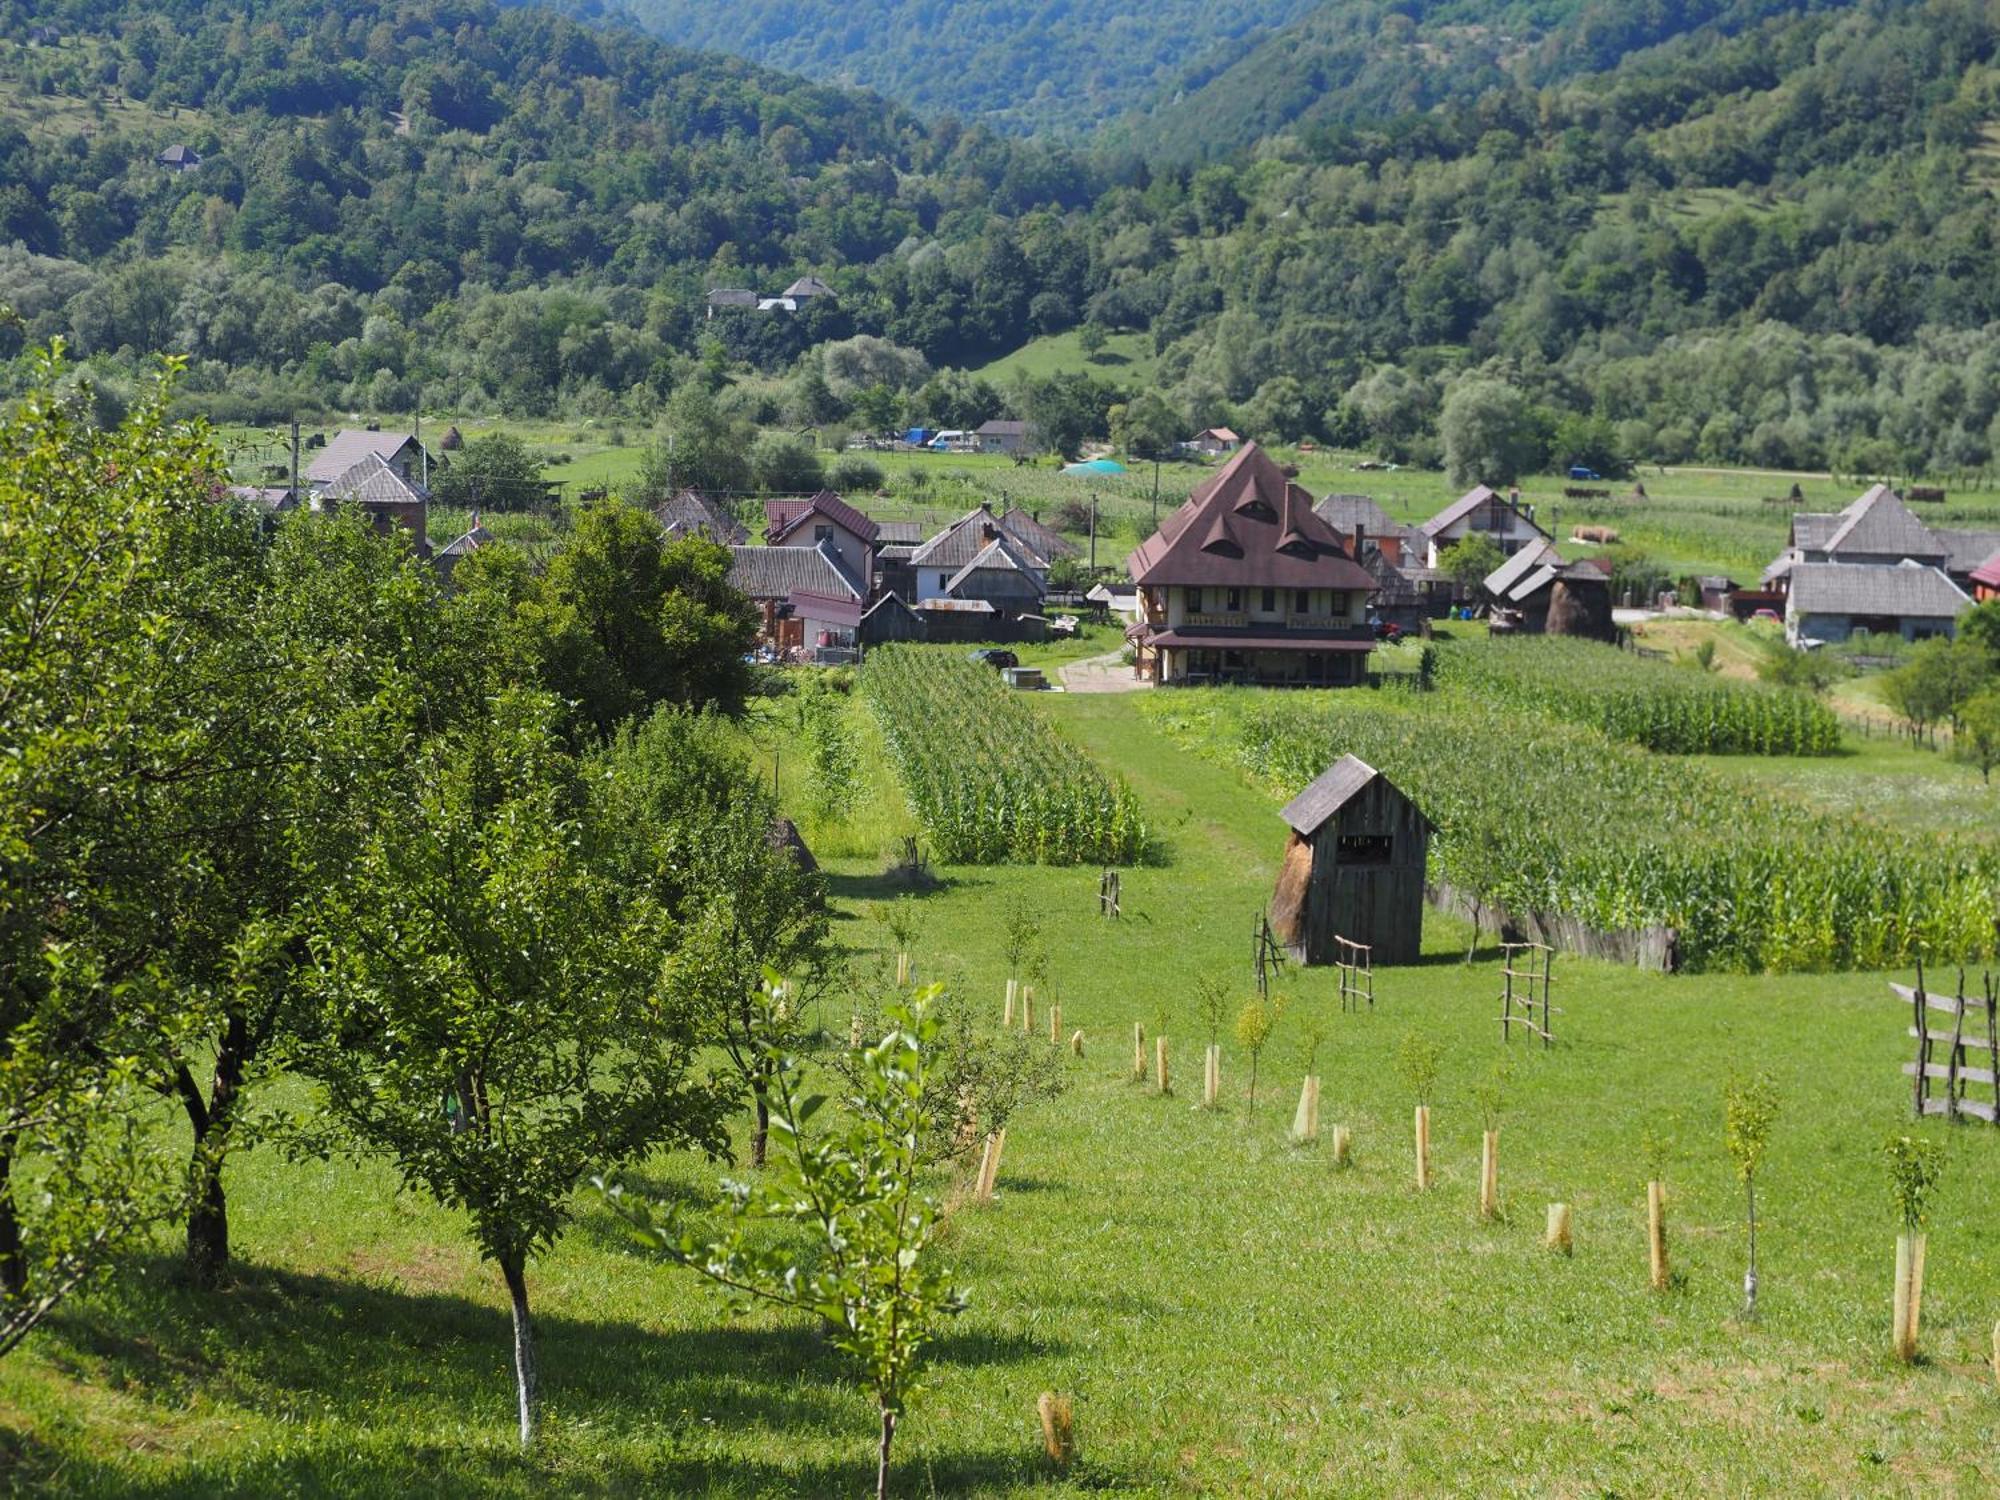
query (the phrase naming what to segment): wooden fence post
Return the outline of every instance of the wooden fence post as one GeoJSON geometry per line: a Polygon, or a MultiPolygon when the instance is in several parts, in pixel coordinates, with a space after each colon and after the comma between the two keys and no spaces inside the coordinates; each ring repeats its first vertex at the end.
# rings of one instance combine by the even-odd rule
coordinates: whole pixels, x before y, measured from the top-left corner
{"type": "Polygon", "coordinates": [[[976,1190],[976,1196],[979,1201],[990,1201],[995,1190],[1006,1133],[1005,1127],[987,1136],[981,1162],[976,1190]]]}
{"type": "Polygon", "coordinates": [[[1081,1058],[1084,1054],[1084,1030],[1078,1029],[1072,1033],[1069,1042],[1070,1051],[1075,1056],[1081,1058]]]}
{"type": "Polygon", "coordinates": [[[1052,1045],[1059,1045],[1061,1041],[1062,1025],[1062,1011],[1059,1003],[1049,1006],[1049,1039],[1052,1045]]]}
{"type": "Polygon", "coordinates": [[[1021,993],[1022,1027],[1025,1034],[1033,1031],[1033,1013],[1034,991],[1033,986],[1025,986],[1021,993]]]}
{"type": "Polygon", "coordinates": [[[1003,1027],[1009,1028],[1013,1027],[1018,989],[1018,980],[1011,978],[1006,981],[1006,990],[1003,1014],[1003,1027]]]}
{"type": "Polygon", "coordinates": [[[1415,1133],[1415,1164],[1417,1188],[1420,1192],[1429,1190],[1431,1175],[1430,1148],[1430,1122],[1428,1105],[1420,1104],[1415,1107],[1414,1125],[1415,1133]]]}
{"type": "Polygon", "coordinates": [[[1669,1272],[1664,1203],[1664,1183],[1656,1179],[1648,1182],[1649,1281],[1653,1291],[1663,1291],[1667,1288],[1669,1272]]]}
{"type": "Polygon", "coordinates": [[[1499,1133],[1497,1129],[1488,1129],[1483,1133],[1479,1199],[1479,1215],[1481,1219],[1492,1220],[1498,1216],[1497,1179],[1497,1150],[1499,1133]]]}
{"type": "Polygon", "coordinates": [[[1135,1022],[1133,1026],[1133,1064],[1132,1073],[1133,1081],[1143,1083],[1147,1075],[1147,1062],[1145,1053],[1143,1024],[1135,1022]]]}

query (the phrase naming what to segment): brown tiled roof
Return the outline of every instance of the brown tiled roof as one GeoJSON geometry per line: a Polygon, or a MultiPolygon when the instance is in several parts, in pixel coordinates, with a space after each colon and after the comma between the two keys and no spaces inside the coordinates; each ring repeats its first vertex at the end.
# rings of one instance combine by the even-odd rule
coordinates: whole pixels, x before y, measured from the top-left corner
{"type": "Polygon", "coordinates": [[[777,542],[795,530],[809,514],[817,513],[872,546],[879,539],[880,527],[875,521],[831,492],[823,490],[806,499],[772,500],[765,502],[767,521],[765,534],[768,541],[777,542]]]}
{"type": "Polygon", "coordinates": [[[1257,444],[1247,444],[1196,490],[1130,557],[1130,573],[1137,583],[1155,585],[1304,588],[1373,591],[1374,579],[1344,551],[1336,533],[1313,512],[1311,496],[1287,479],[1257,444]]]}

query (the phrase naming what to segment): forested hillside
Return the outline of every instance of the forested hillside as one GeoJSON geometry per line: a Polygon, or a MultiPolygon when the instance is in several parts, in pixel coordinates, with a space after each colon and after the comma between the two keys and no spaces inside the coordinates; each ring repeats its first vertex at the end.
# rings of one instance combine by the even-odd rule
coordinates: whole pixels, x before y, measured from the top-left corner
{"type": "MultiPolygon", "coordinates": [[[[1297,113],[1241,154],[1199,167],[1069,150],[917,118],[879,100],[533,11],[435,1],[354,6],[340,22],[282,0],[255,5],[78,1],[52,47],[25,10],[0,11],[0,223],[0,298],[23,312],[29,336],[65,333],[115,382],[155,348],[193,354],[189,400],[218,412],[271,415],[300,404],[405,409],[420,385],[438,402],[525,413],[577,412],[649,421],[675,386],[696,379],[756,422],[976,422],[1008,405],[1052,432],[1104,431],[1125,364],[1006,391],[950,372],[1077,326],[1151,344],[1150,374],[1176,423],[1230,422],[1266,438],[1321,437],[1429,460],[1452,394],[1508,409],[1570,456],[1894,468],[1985,466],[2000,435],[2000,252],[1993,239],[1999,17],[1971,0],[1817,8],[1741,0],[1687,31],[1688,8],[1487,6],[1542,38],[1431,107],[1343,120],[1297,113]],[[771,290],[808,271],[837,291],[798,314],[706,313],[712,285],[771,290]],[[199,169],[173,174],[153,156],[177,139],[202,152],[199,169]]],[[[1469,6],[1436,6],[1425,25],[1443,26],[1469,6]]]]}
{"type": "Polygon", "coordinates": [[[1145,5],[1126,0],[971,0],[945,5],[916,0],[737,0],[724,6],[702,0],[624,0],[620,8],[670,42],[723,51],[830,81],[864,85],[929,114],[952,114],[1022,134],[1088,128],[1141,105],[1191,67],[1225,66],[1262,35],[1311,10],[1314,0],[1161,0],[1145,5]]]}

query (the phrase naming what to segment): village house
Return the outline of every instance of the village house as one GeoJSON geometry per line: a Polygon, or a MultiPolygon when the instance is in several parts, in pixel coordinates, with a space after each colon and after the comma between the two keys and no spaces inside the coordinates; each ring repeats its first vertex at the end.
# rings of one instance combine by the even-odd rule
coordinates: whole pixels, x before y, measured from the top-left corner
{"type": "Polygon", "coordinates": [[[1217,456],[1236,452],[1242,445],[1242,439],[1233,431],[1225,427],[1213,427],[1205,430],[1180,445],[1184,451],[1210,456],[1217,456]]]}
{"type": "Polygon", "coordinates": [[[795,305],[818,298],[829,298],[835,296],[833,288],[816,276],[808,275],[791,282],[782,295],[795,305]]]}
{"type": "Polygon", "coordinates": [[[848,577],[857,581],[864,598],[872,587],[876,563],[875,553],[881,530],[880,524],[830,491],[824,490],[804,499],[773,499],[765,502],[766,525],[763,538],[768,547],[797,549],[830,546],[848,577]]]}
{"type": "Polygon", "coordinates": [[[1973,573],[2000,549],[2000,531],[1930,527],[1889,486],[1875,484],[1843,510],[1834,514],[1803,512],[1793,515],[1786,549],[1763,572],[1765,585],[1783,591],[1793,570],[1801,563],[1835,563],[1851,565],[1890,565],[1911,562],[1939,570],[1963,590],[1971,586],[1973,573]]]}
{"type": "Polygon", "coordinates": [[[1474,487],[1418,528],[1425,540],[1424,565],[1433,568],[1445,567],[1444,555],[1455,544],[1475,534],[1489,537],[1506,557],[1533,543],[1550,541],[1549,535],[1520,503],[1517,494],[1504,497],[1484,485],[1474,487]]]}
{"type": "Polygon", "coordinates": [[[1376,582],[1346,551],[1339,536],[1314,512],[1312,500],[1254,443],[1246,445],[1189,497],[1131,556],[1129,570],[1139,588],[1142,616],[1127,632],[1136,652],[1135,670],[1161,684],[1230,681],[1301,685],[1341,685],[1361,682],[1374,641],[1367,613],[1376,582]]]}
{"type": "Polygon", "coordinates": [[[1525,546],[1482,581],[1482,589],[1493,602],[1491,628],[1494,633],[1572,635],[1612,643],[1616,640],[1608,566],[1601,558],[1567,563],[1552,544],[1543,542],[1525,546]]]}
{"type": "Polygon", "coordinates": [[[1001,518],[1000,526],[1038,557],[1051,564],[1060,559],[1075,559],[1082,555],[1079,548],[1056,531],[1040,522],[1037,516],[1016,505],[1001,518]]]}
{"type": "Polygon", "coordinates": [[[427,452],[412,434],[358,429],[342,429],[313,456],[302,477],[307,487],[318,495],[334,484],[362,461],[373,456],[411,488],[428,491],[429,473],[434,466],[427,452]]]}
{"type": "Polygon", "coordinates": [[[982,424],[974,433],[979,453],[1017,454],[1025,451],[1027,443],[1027,424],[1022,421],[1007,419],[992,419],[982,424]]]}
{"type": "Polygon", "coordinates": [[[1938,568],[1909,560],[1900,563],[1800,562],[1789,567],[1784,629],[1792,645],[1842,642],[1860,632],[1897,635],[1908,641],[1955,634],[1957,618],[1972,607],[1972,599],[1938,568]]]}
{"type": "Polygon", "coordinates": [[[721,287],[709,289],[706,300],[706,316],[712,319],[719,310],[757,310],[760,300],[756,291],[745,288],[721,287]]]}
{"type": "Polygon", "coordinates": [[[337,478],[317,490],[314,507],[327,511],[351,504],[368,516],[378,534],[387,535],[397,527],[408,533],[420,557],[430,557],[431,548],[427,532],[428,512],[428,492],[413,484],[378,453],[369,452],[347,467],[337,478]]]}
{"type": "Polygon", "coordinates": [[[815,659],[828,652],[843,653],[853,648],[867,601],[867,584],[849,566],[832,538],[793,544],[731,547],[730,583],[760,608],[763,638],[781,657],[815,659]]]}
{"type": "Polygon", "coordinates": [[[471,518],[470,530],[432,553],[432,563],[441,584],[447,590],[451,590],[456,567],[461,560],[493,541],[492,534],[480,524],[476,512],[471,518]]]}
{"type": "Polygon", "coordinates": [[[202,158],[198,152],[185,144],[175,143],[162,150],[156,157],[156,164],[166,170],[178,174],[193,171],[201,165],[202,158]]]}
{"type": "Polygon", "coordinates": [[[686,535],[699,535],[723,545],[742,545],[749,540],[747,529],[722,506],[691,487],[670,496],[654,507],[654,515],[668,539],[686,535]]]}
{"type": "Polygon", "coordinates": [[[915,601],[920,609],[927,600],[960,597],[955,584],[970,577],[968,572],[976,563],[990,585],[996,572],[1026,574],[1029,581],[1015,580],[1001,589],[976,595],[1000,607],[1003,599],[1022,601],[1032,592],[1036,606],[1047,590],[1048,560],[1011,532],[982,504],[915,549],[910,557],[915,601]]]}

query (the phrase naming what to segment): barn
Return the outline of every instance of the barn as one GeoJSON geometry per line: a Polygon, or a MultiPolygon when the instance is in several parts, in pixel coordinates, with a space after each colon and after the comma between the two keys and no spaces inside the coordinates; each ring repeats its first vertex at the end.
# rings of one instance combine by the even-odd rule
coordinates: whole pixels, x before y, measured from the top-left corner
{"type": "Polygon", "coordinates": [[[1271,906],[1271,928],[1297,961],[1311,966],[1336,962],[1336,936],[1371,947],[1377,964],[1413,963],[1419,956],[1431,822],[1387,777],[1353,755],[1346,755],[1289,803],[1280,814],[1292,830],[1271,906]]]}

